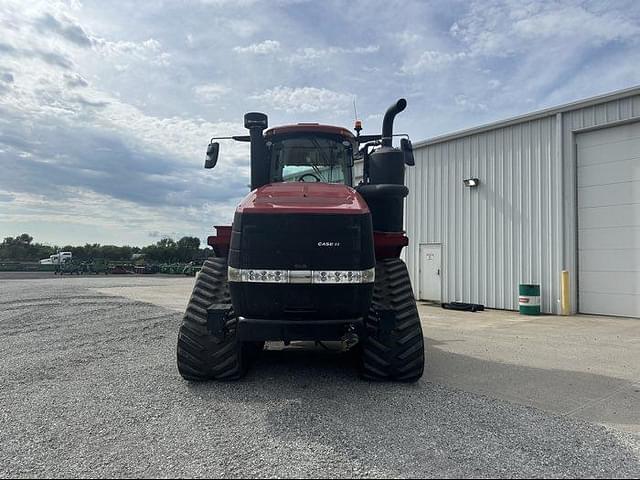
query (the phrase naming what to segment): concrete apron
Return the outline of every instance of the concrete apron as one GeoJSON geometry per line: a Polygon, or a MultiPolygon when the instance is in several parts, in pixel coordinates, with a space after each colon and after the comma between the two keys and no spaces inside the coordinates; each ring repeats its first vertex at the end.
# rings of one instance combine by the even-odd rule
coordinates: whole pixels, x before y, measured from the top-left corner
{"type": "MultiPolygon", "coordinates": [[[[441,384],[480,394],[542,409],[557,414],[581,418],[640,436],[640,319],[593,316],[522,316],[515,312],[490,310],[475,313],[446,310],[419,302],[427,353],[424,381],[441,384]]],[[[91,289],[103,294],[120,296],[158,305],[180,312],[184,311],[195,280],[189,276],[154,280],[154,286],[124,286],[91,289]]]]}
{"type": "Polygon", "coordinates": [[[474,313],[450,311],[421,303],[419,307],[427,346],[427,370],[424,377],[430,381],[549,411],[557,414],[580,418],[632,433],[640,437],[640,319],[580,315],[567,317],[555,316],[525,317],[515,312],[490,310],[474,313]]]}

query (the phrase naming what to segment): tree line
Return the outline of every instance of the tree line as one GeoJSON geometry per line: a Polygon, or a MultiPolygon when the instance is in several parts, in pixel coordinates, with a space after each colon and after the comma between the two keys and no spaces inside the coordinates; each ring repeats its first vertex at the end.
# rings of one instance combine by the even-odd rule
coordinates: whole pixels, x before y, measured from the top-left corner
{"type": "Polygon", "coordinates": [[[197,261],[207,257],[211,252],[209,248],[200,249],[200,239],[196,237],[185,236],[176,241],[170,238],[164,238],[153,244],[144,247],[89,244],[82,246],[65,245],[61,247],[41,244],[33,241],[33,237],[26,233],[13,237],[6,237],[0,244],[0,261],[14,261],[35,262],[62,251],[71,252],[75,261],[88,261],[102,259],[109,261],[131,261],[135,255],[143,255],[145,260],[155,263],[167,263],[197,261]]]}

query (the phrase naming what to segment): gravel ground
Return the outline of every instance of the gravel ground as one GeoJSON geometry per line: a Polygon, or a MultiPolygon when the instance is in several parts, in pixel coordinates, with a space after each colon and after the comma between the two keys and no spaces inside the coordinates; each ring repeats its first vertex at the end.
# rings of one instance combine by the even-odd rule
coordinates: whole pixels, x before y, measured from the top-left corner
{"type": "Polygon", "coordinates": [[[599,426],[428,383],[428,377],[414,385],[368,383],[358,379],[347,355],[319,350],[265,351],[246,379],[237,383],[188,384],[178,376],[175,366],[175,342],[181,314],[154,305],[92,293],[84,287],[126,285],[147,279],[57,279],[0,281],[0,379],[0,477],[173,477],[177,476],[236,477],[248,476],[307,477],[637,477],[640,473],[640,459],[637,440],[599,426]]]}

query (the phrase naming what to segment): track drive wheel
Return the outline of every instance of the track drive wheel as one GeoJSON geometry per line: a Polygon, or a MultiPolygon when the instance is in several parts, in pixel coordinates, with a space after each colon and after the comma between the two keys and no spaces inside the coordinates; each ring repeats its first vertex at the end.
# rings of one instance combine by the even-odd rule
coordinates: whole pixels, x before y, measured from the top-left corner
{"type": "Polygon", "coordinates": [[[399,259],[386,259],[377,262],[373,298],[368,317],[365,322],[366,332],[360,342],[361,356],[361,377],[371,380],[387,380],[407,382],[416,382],[424,373],[424,340],[420,321],[406,265],[399,259]]]}
{"type": "Polygon", "coordinates": [[[198,276],[179,331],[177,347],[177,364],[179,372],[183,378],[192,381],[223,380],[238,380],[245,374],[250,362],[263,347],[263,343],[241,342],[237,340],[236,331],[237,319],[230,308],[223,330],[223,334],[213,335],[208,328],[207,309],[211,304],[231,304],[227,275],[227,258],[214,257],[205,261],[198,276]]]}

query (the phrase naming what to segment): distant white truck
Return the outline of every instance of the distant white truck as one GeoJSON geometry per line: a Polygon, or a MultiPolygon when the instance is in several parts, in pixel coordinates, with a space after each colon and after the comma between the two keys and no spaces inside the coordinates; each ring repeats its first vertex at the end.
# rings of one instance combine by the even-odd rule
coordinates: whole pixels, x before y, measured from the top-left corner
{"type": "Polygon", "coordinates": [[[49,258],[40,260],[40,264],[52,264],[57,265],[62,264],[72,259],[72,252],[59,252],[59,253],[51,255],[49,258]]]}

